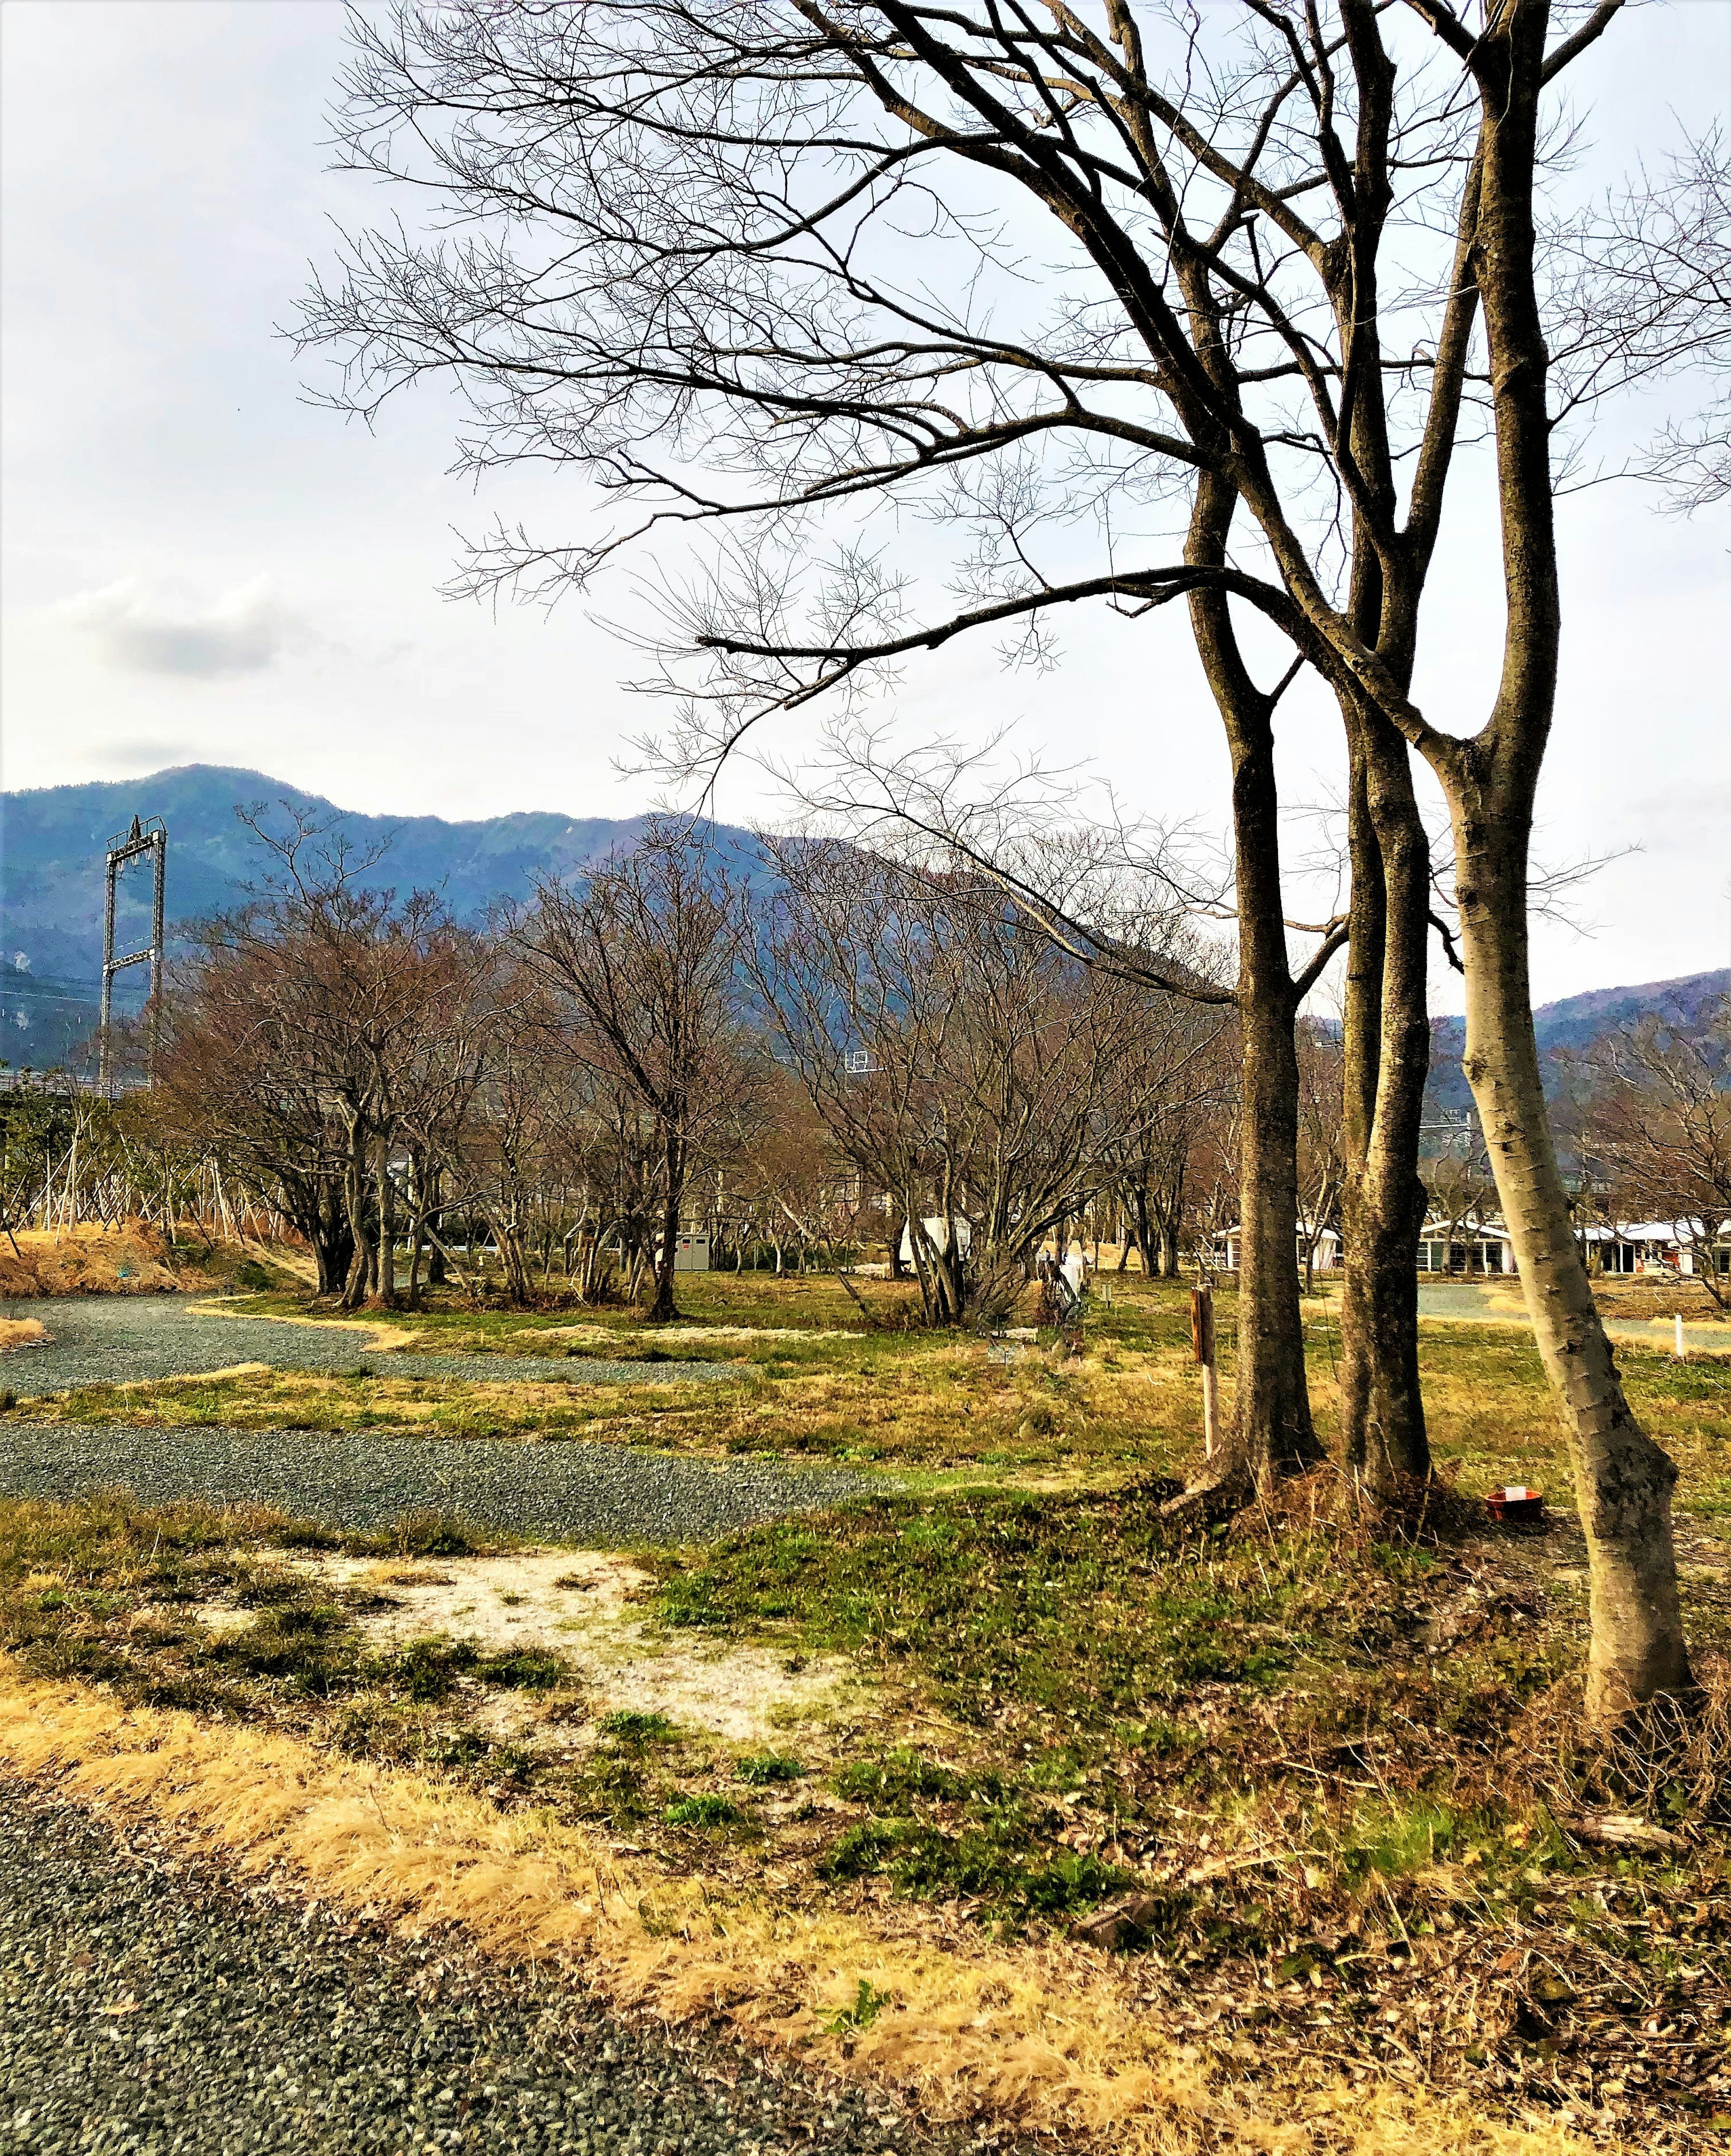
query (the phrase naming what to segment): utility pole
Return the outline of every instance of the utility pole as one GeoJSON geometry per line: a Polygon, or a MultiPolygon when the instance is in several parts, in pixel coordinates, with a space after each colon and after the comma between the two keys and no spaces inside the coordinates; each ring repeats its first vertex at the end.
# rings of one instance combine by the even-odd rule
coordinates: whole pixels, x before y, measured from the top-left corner
{"type": "Polygon", "coordinates": [[[150,1023],[147,1071],[153,1083],[159,1035],[165,902],[167,832],[161,818],[142,820],[135,814],[128,834],[110,839],[106,854],[104,955],[100,1024],[100,1087],[105,1098],[112,1099],[111,1014],[113,976],[121,970],[146,962],[150,966],[150,1023]],[[148,854],[153,866],[152,936],[149,947],[118,958],[114,955],[117,880],[127,862],[148,854]]]}

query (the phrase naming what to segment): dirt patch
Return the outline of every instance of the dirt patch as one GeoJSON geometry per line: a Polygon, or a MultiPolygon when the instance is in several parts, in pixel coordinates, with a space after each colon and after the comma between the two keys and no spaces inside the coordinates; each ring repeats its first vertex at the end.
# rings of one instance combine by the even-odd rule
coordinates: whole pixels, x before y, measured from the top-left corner
{"type": "Polygon", "coordinates": [[[50,1337],[39,1320],[0,1319],[0,1354],[11,1353],[21,1349],[49,1345],[50,1337]]]}
{"type": "Polygon", "coordinates": [[[828,1719],[857,1693],[860,1683],[850,1664],[838,1657],[802,1658],[795,1669],[783,1654],[762,1646],[671,1636],[639,1613],[658,1582],[629,1559],[604,1553],[556,1550],[409,1563],[333,1556],[298,1557],[290,1561],[349,1602],[368,1643],[387,1649],[438,1635],[475,1640],[488,1653],[540,1648],[562,1656],[588,1692],[594,1722],[617,1710],[659,1714],[682,1727],[741,1746],[765,1745],[801,1722],[828,1719]]]}
{"type": "Polygon", "coordinates": [[[179,1291],[183,1284],[161,1234],[143,1223],[129,1222],[116,1229],[91,1224],[56,1232],[23,1230],[0,1242],[0,1295],[20,1299],[89,1294],[137,1294],[179,1291]]]}

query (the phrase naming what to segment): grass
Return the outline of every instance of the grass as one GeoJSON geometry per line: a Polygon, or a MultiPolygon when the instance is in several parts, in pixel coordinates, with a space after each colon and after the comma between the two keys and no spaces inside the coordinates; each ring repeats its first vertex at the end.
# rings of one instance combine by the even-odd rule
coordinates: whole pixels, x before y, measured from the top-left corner
{"type": "Polygon", "coordinates": [[[598,1994],[668,2022],[723,2021],[744,2041],[840,2078],[894,2089],[907,2108],[935,2123],[994,2118],[1069,2148],[1111,2148],[1120,2156],[1196,2156],[1225,2147],[1293,2147],[1286,2121],[1303,2115],[1317,2142],[1347,2156],[1585,2156],[1585,2144],[1561,2125],[1487,2121],[1482,2104],[1389,2082],[1353,2084],[1331,2060],[1305,2060],[1267,2085],[1187,2043],[1101,1966],[1064,1967],[1031,1948],[943,1949],[830,1912],[772,1912],[759,1897],[719,1897],[703,1877],[674,1882],[614,1856],[541,1812],[509,1814],[419,1775],[320,1755],[282,1734],[203,1726],[184,1713],[126,1710],[108,1697],[26,1684],[0,1666],[0,1758],[251,1872],[300,1880],[309,1892],[367,1915],[387,1910],[413,1934],[469,1933],[496,1958],[539,1964],[578,1961],[598,1994]]]}
{"type": "MultiPolygon", "coordinates": [[[[68,1416],[319,1423],[845,1460],[895,1471],[899,1483],[833,1513],[763,1524],[707,1549],[645,1556],[660,1581],[653,1614],[670,1641],[847,1658],[866,1683],[845,1720],[801,1729],[797,1749],[743,1752],[653,1712],[588,1712],[557,1655],[490,1655],[460,1639],[367,1650],[349,1605],[285,1567],[283,1552],[334,1539],[259,1513],[0,1507],[0,1636],[37,1676],[105,1681],[118,1697],[287,1730],[332,1757],[437,1779],[511,1815],[629,1833],[672,1874],[964,1951],[1066,1954],[1071,1922],[1122,1903],[1119,1965],[1147,2015],[1252,2079],[1278,2056],[1343,2058],[1367,2074],[1421,2056],[1427,2082],[1486,2106],[1595,2102],[1610,2059],[1651,2138],[1650,2022],[1696,2078],[1676,2115],[1707,2119],[1722,2101],[1704,1999],[1731,1994],[1731,1892],[1699,1795],[1677,1778],[1661,1810],[1692,1839],[1680,1857],[1605,1853],[1567,1826],[1579,1806],[1607,1801],[1567,1742],[1585,1632],[1579,1548],[1569,1537],[1567,1472],[1536,1351],[1516,1327],[1426,1322],[1420,1345],[1435,1453],[1460,1496],[1513,1479],[1545,1486],[1563,1517],[1548,1540],[1492,1536],[1451,1501],[1417,1543],[1383,1541],[1340,1520],[1325,1476],[1225,1531],[1177,1530],[1159,1509],[1199,1447],[1186,1291],[1131,1280],[1094,1312],[1080,1358],[1044,1347],[1005,1364],[980,1340],[861,1327],[835,1282],[694,1279],[692,1326],[650,1335],[627,1313],[437,1312],[410,1322],[419,1344],[497,1354],[675,1349],[737,1360],[738,1377],[718,1386],[574,1389],[254,1372],[59,1400],[68,1416]],[[526,1725],[506,1742],[475,1712],[514,1691],[526,1725]],[[252,1614],[213,1641],[193,1613],[213,1597],[252,1614]],[[1542,1964],[1574,2003],[1533,1991],[1542,1964]],[[1673,1934],[1667,1910],[1703,1911],[1673,1934]]],[[[1631,1402],[1678,1461],[1691,1627],[1708,1660],[1731,1638],[1731,1587],[1717,1523],[1731,1515],[1731,1363],[1619,1348],[1631,1402]]],[[[896,1980],[858,1961],[830,1969],[823,2040],[866,2047],[902,2015],[896,1980]],[[852,2020],[864,1981],[895,2002],[852,2020]]],[[[462,1555],[476,1531],[429,1517],[365,1543],[404,1555],[462,1555]]],[[[1318,1422],[1330,1439],[1335,1311],[1320,1297],[1306,1307],[1318,1422]]],[[[907,1292],[862,1283],[887,1317],[907,1292]]],[[[1229,1382],[1233,1304],[1220,1298],[1229,1382]]]]}
{"type": "MultiPolygon", "coordinates": [[[[448,1311],[377,1317],[378,1325],[428,1350],[496,1353],[501,1374],[491,1383],[259,1370],[124,1387],[90,1386],[13,1410],[32,1419],[403,1433],[469,1439],[587,1440],[669,1450],[809,1459],[943,1476],[979,1473],[1036,1486],[1105,1486],[1179,1471],[1200,1447],[1199,1402],[1189,1344],[1188,1289],[1128,1276],[1111,1283],[1111,1307],[1097,1301],[1080,1358],[1040,1347],[1003,1364],[984,1339],[891,1329],[868,1332],[834,1280],[689,1276],[691,1325],[651,1331],[629,1312],[524,1313],[448,1311]],[[511,1358],[554,1350],[620,1355],[675,1353],[737,1363],[738,1377],[714,1383],[574,1386],[511,1379],[511,1358]]],[[[1568,1466],[1536,1349],[1519,1327],[1426,1321],[1421,1327],[1421,1363],[1435,1454],[1469,1495],[1513,1479],[1566,1492],[1568,1466]]],[[[1661,1347],[1619,1345],[1618,1358],[1633,1406],[1679,1462],[1678,1507],[1706,1521],[1730,1515],[1731,1356],[1675,1363],[1661,1347]]],[[[1307,1304],[1308,1349],[1319,1429],[1332,1441],[1338,1316],[1318,1296],[1307,1304]]],[[[867,1280],[860,1290],[886,1321],[907,1310],[907,1289],[867,1280]]],[[[1225,1291],[1219,1302],[1224,1376],[1231,1378],[1235,1299],[1225,1291]]],[[[265,1296],[233,1306],[250,1313],[305,1313],[306,1302],[265,1296]]]]}

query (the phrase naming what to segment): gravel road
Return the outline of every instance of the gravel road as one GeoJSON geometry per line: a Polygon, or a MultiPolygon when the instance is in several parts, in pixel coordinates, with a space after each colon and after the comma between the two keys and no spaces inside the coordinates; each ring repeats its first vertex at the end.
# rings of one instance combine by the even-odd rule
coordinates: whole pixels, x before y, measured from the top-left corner
{"type": "Polygon", "coordinates": [[[23,1399],[98,1382],[140,1382],[223,1368],[249,1361],[280,1368],[344,1372],[361,1368],[408,1378],[475,1379],[490,1382],[551,1381],[578,1384],[710,1381],[738,1374],[737,1366],[708,1361],[616,1362],[594,1358],[491,1354],[453,1355],[368,1349],[356,1330],[339,1325],[294,1322],[265,1317],[199,1314],[182,1297],[138,1296],[23,1300],[5,1304],[4,1315],[39,1320],[53,1337],[51,1346],[12,1353],[0,1363],[0,1383],[23,1399]]]}
{"type": "Polygon", "coordinates": [[[338,1527],[363,1529],[386,1525],[420,1507],[436,1507],[501,1531],[556,1542],[600,1546],[708,1539],[778,1514],[834,1503],[882,1482],[840,1469],[789,1469],[747,1458],[717,1463],[619,1446],[561,1440],[547,1442],[385,1437],[366,1433],[275,1432],[24,1423],[0,1422],[0,1496],[68,1497],[104,1486],[125,1486],[147,1503],[186,1497],[260,1503],[338,1527]]]}
{"type": "Polygon", "coordinates": [[[267,2152],[460,2150],[562,2156],[881,2156],[983,2144],[936,2141],[896,2118],[876,2094],[835,2095],[799,2076],[773,2079],[739,2051],[712,2043],[676,2044],[624,2026],[570,1985],[490,1975],[448,1946],[411,1948],[362,1923],[246,1892],[178,1860],[141,1831],[127,1843],[80,1811],[0,1777],[0,2152],[19,2156],[267,2156],[267,2152]]]}

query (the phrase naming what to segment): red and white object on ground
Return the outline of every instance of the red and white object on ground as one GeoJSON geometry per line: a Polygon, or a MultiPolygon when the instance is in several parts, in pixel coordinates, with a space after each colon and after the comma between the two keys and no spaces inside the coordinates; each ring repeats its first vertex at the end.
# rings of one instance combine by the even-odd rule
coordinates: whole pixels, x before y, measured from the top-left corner
{"type": "Polygon", "coordinates": [[[1492,1519],[1499,1522],[1535,1518],[1543,1512],[1543,1492],[1528,1486],[1510,1485],[1487,1492],[1486,1502],[1492,1519]]]}

